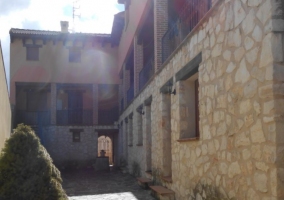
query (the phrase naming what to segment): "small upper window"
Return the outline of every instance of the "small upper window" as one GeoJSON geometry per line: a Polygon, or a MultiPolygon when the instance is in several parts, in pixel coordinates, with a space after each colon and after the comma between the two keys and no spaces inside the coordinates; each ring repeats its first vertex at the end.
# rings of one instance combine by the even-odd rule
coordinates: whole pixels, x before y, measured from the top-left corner
{"type": "Polygon", "coordinates": [[[26,56],[27,60],[34,61],[38,61],[39,59],[39,47],[26,47],[26,52],[27,52],[26,56]]]}
{"type": "Polygon", "coordinates": [[[73,142],[80,142],[80,132],[73,132],[73,142]]]}
{"type": "Polygon", "coordinates": [[[69,62],[74,62],[76,63],[81,62],[81,50],[79,49],[69,49],[69,62]]]}

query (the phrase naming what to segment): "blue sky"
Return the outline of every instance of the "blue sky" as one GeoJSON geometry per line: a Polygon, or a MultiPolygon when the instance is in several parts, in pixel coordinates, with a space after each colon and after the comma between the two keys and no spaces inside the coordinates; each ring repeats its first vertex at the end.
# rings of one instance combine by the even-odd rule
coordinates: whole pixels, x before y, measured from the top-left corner
{"type": "MultiPolygon", "coordinates": [[[[69,28],[73,29],[72,9],[74,0],[0,0],[0,40],[1,40],[5,66],[8,80],[9,80],[9,71],[10,59],[9,55],[10,49],[9,47],[10,43],[9,32],[10,28],[36,29],[43,30],[51,30],[60,31],[60,21],[64,20],[69,22],[69,28]]],[[[77,0],[76,7],[78,7],[76,13],[82,17],[78,18],[75,18],[75,31],[78,32],[105,33],[110,33],[114,14],[124,10],[124,6],[117,3],[117,0],[77,0]]]]}

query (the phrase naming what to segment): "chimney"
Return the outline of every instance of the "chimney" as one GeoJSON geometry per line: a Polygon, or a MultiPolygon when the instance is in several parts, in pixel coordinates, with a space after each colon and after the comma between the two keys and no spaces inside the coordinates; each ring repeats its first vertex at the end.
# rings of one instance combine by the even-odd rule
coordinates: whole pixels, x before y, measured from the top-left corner
{"type": "Polygon", "coordinates": [[[61,32],[68,33],[69,23],[68,21],[60,21],[61,28],[61,32]]]}

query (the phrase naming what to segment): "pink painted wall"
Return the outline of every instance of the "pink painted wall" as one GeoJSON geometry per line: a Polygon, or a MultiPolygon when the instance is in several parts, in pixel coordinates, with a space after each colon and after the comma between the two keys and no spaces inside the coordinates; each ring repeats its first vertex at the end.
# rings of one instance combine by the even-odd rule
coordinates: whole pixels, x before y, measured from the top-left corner
{"type": "Polygon", "coordinates": [[[67,46],[65,46],[60,42],[54,46],[51,41],[48,41],[46,45],[43,45],[41,40],[36,42],[42,45],[39,51],[39,61],[26,61],[26,47],[24,47],[21,39],[16,39],[11,44],[10,81],[11,79],[10,91],[10,98],[13,105],[15,101],[15,82],[43,82],[66,83],[77,83],[100,84],[119,84],[119,79],[117,67],[117,47],[112,48],[110,44],[106,44],[104,47],[98,42],[93,48],[91,44],[87,44],[81,51],[81,63],[69,63],[69,51],[67,46]]]}

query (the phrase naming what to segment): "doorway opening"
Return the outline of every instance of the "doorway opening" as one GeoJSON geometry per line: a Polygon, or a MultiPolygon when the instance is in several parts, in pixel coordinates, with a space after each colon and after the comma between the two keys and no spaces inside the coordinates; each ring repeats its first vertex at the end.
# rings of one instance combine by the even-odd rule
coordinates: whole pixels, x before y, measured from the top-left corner
{"type": "Polygon", "coordinates": [[[103,135],[98,138],[98,156],[101,157],[101,151],[104,151],[105,153],[105,155],[104,156],[109,158],[109,164],[112,165],[113,165],[113,144],[112,140],[109,136],[103,135]]]}

